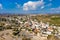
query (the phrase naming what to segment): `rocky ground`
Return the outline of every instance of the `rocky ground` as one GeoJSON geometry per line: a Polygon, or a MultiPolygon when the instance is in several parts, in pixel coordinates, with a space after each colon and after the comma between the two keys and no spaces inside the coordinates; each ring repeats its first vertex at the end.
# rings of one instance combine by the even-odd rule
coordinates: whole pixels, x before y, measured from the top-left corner
{"type": "MultiPolygon", "coordinates": [[[[54,29],[52,25],[52,28],[49,29],[49,27],[51,27],[49,24],[47,24],[48,27],[44,26],[45,25],[45,23],[40,22],[41,19],[39,18],[40,16],[34,16],[33,18],[32,16],[0,16],[0,40],[60,40],[59,38],[60,36],[55,36],[55,34],[58,34],[58,32],[57,29],[54,29]],[[52,31],[50,35],[48,35],[41,32],[47,31],[49,29],[49,31],[53,30],[53,32],[52,31]],[[38,18],[40,19],[38,20],[38,18]],[[41,25],[43,25],[42,27],[41,25]],[[52,29],[50,30],[50,29],[52,29]],[[38,18],[37,17],[38,17],[38,18]],[[41,23],[42,23],[42,24],[41,23]],[[41,24],[41,25],[40,24],[41,24]],[[37,26],[37,27],[36,27],[37,26]],[[44,27],[44,28],[43,27],[44,27]]],[[[60,29],[59,29],[59,33],[60,33],[60,29]]],[[[45,18],[44,16],[43,18],[45,18]]]]}

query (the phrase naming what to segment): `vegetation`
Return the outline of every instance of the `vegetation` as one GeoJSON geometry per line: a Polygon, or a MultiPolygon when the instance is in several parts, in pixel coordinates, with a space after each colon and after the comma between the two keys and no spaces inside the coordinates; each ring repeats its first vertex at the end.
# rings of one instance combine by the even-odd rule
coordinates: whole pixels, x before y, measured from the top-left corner
{"type": "MultiPolygon", "coordinates": [[[[22,19],[14,20],[18,18],[16,17],[12,18],[14,19],[2,18],[1,17],[0,24],[0,31],[3,31],[5,29],[12,29],[13,31],[13,35],[16,36],[20,36],[20,34],[18,34],[22,31],[20,30],[23,29],[30,31],[28,32],[35,32],[37,34],[38,31],[33,29],[33,30],[27,26],[28,27],[24,27],[23,24],[27,21],[27,17],[26,19],[20,18],[22,19]],[[21,23],[17,22],[20,20],[22,22],[23,22],[21,26],[21,23]],[[5,24],[7,23],[8,25],[5,24]],[[10,24],[8,24],[8,23],[9,23],[10,24]]],[[[52,24],[56,26],[60,26],[60,15],[38,15],[34,16],[31,16],[31,19],[35,21],[35,18],[39,23],[41,21],[45,23],[48,22],[49,22],[50,25],[52,25],[52,24]]],[[[54,35],[48,35],[47,39],[48,37],[48,40],[58,40],[56,39],[60,40],[58,38],[54,36],[55,32],[58,30],[56,29],[52,30],[55,31],[51,33],[54,35]]],[[[24,36],[22,40],[32,40],[29,38],[25,38],[24,34],[23,36],[24,36]]]]}
{"type": "Polygon", "coordinates": [[[5,28],[6,27],[0,26],[0,31],[3,31],[5,28]]]}
{"type": "Polygon", "coordinates": [[[52,26],[52,24],[56,26],[60,26],[60,15],[39,15],[35,16],[32,16],[33,21],[35,19],[39,20],[38,21],[38,22],[42,21],[46,23],[47,22],[49,22],[52,26]]]}

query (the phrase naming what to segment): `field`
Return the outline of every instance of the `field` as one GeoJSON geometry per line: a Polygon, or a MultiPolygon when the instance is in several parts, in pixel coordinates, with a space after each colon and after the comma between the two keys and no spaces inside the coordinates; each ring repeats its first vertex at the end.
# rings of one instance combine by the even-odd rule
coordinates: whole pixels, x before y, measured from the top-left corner
{"type": "Polygon", "coordinates": [[[32,16],[32,19],[37,19],[38,21],[42,21],[46,23],[47,22],[51,23],[49,24],[51,25],[60,26],[60,14],[53,14],[49,15],[42,15],[32,16]]]}

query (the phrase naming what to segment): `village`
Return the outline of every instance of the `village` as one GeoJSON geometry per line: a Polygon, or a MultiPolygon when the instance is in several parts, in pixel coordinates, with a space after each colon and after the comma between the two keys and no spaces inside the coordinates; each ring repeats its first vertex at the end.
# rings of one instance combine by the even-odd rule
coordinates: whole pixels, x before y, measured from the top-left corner
{"type": "MultiPolygon", "coordinates": [[[[48,36],[53,36],[57,38],[58,39],[53,38],[56,40],[60,40],[60,27],[59,26],[55,26],[53,23],[51,26],[49,22],[44,23],[42,20],[39,22],[38,23],[37,19],[32,19],[30,15],[28,16],[15,16],[11,17],[13,16],[5,17],[0,17],[0,40],[54,40],[52,39],[48,39],[48,36]]],[[[35,15],[34,14],[34,16],[35,16],[35,15]]]]}

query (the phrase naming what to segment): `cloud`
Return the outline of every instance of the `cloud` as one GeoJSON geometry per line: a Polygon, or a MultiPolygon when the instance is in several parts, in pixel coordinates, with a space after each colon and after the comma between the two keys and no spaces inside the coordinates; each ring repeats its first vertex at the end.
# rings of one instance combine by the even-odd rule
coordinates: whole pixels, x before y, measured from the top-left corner
{"type": "Polygon", "coordinates": [[[15,3],[17,8],[20,8],[20,4],[18,4],[17,2],[15,3]]]}
{"type": "Polygon", "coordinates": [[[59,10],[60,12],[60,6],[56,8],[51,8],[51,10],[57,10],[55,11],[59,10]]]}
{"type": "Polygon", "coordinates": [[[50,3],[46,5],[46,6],[50,7],[48,6],[52,6],[52,3],[50,3]]]}
{"type": "Polygon", "coordinates": [[[3,9],[1,2],[0,4],[0,9],[3,9]]]}
{"type": "Polygon", "coordinates": [[[41,10],[42,9],[46,6],[41,6],[41,10]]]}
{"type": "Polygon", "coordinates": [[[59,7],[49,9],[51,10],[49,11],[52,11],[56,13],[60,13],[60,5],[59,7]]]}
{"type": "Polygon", "coordinates": [[[27,1],[29,2],[23,4],[23,10],[35,10],[39,7],[44,8],[43,6],[44,4],[43,0],[39,1],[33,1],[35,2],[31,1],[27,1]]]}

